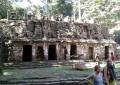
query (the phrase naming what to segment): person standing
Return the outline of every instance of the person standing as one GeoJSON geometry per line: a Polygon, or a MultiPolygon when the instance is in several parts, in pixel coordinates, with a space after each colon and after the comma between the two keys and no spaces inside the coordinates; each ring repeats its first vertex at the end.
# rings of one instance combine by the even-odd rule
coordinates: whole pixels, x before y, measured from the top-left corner
{"type": "Polygon", "coordinates": [[[115,60],[115,57],[112,51],[111,54],[111,59],[114,63],[115,60]]]}
{"type": "Polygon", "coordinates": [[[100,58],[98,52],[95,57],[95,59],[96,65],[100,65],[100,58]]]}
{"type": "Polygon", "coordinates": [[[111,59],[108,59],[107,62],[106,67],[104,67],[103,72],[104,77],[105,81],[105,85],[117,85],[116,80],[116,76],[114,68],[115,70],[115,68],[113,64],[111,59]]]}

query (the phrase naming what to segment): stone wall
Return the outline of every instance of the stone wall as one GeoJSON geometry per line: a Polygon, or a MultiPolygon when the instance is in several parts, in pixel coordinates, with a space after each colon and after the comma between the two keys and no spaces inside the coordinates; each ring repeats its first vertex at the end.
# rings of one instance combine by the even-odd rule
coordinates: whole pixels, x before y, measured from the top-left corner
{"type": "Polygon", "coordinates": [[[15,44],[13,47],[13,54],[14,54],[12,58],[12,59],[9,60],[16,61],[22,61],[23,51],[23,45],[21,44],[15,44]]]}
{"type": "Polygon", "coordinates": [[[43,39],[44,37],[49,38],[57,38],[57,39],[59,38],[64,39],[62,38],[83,39],[94,39],[99,40],[104,39],[108,39],[108,35],[109,36],[107,28],[100,25],[95,24],[83,23],[67,22],[58,21],[42,20],[29,20],[25,21],[10,21],[3,23],[3,22],[1,23],[0,21],[1,27],[5,29],[5,28],[9,28],[9,30],[11,33],[12,38],[22,38],[26,37],[26,38],[43,39]]]}
{"type": "Polygon", "coordinates": [[[28,30],[34,34],[35,37],[36,35],[36,38],[43,38],[45,36],[48,38],[65,38],[80,39],[94,39],[99,40],[104,38],[106,39],[108,38],[107,34],[108,35],[107,31],[108,32],[106,28],[102,29],[103,27],[96,24],[80,23],[67,22],[55,21],[44,20],[42,21],[29,21],[28,25],[28,27],[29,25],[28,30]],[[32,25],[34,26],[31,26],[32,25]]]}
{"type": "Polygon", "coordinates": [[[89,47],[92,47],[93,49],[93,53],[92,55],[93,59],[96,53],[100,54],[100,57],[103,58],[105,57],[105,46],[109,46],[109,52],[115,51],[114,50],[113,44],[116,44],[114,43],[106,42],[102,42],[103,39],[103,41],[105,40],[107,41],[109,36],[107,28],[100,25],[94,24],[84,23],[66,22],[59,21],[41,20],[29,20],[25,21],[6,21],[8,22],[2,21],[0,23],[0,28],[2,28],[4,32],[2,33],[7,33],[7,34],[10,38],[11,39],[13,44],[14,44],[13,49],[14,57],[13,55],[13,60],[20,61],[22,61],[23,53],[23,46],[26,45],[31,45],[32,47],[32,61],[37,61],[38,51],[38,46],[42,46],[43,48],[43,52],[44,60],[48,60],[49,53],[48,55],[49,47],[49,45],[54,44],[56,48],[56,56],[57,56],[56,60],[70,60],[72,55],[71,55],[70,51],[75,49],[71,49],[71,44],[74,44],[76,47],[76,54],[73,56],[77,56],[77,58],[82,59],[91,59],[89,58],[90,54],[89,51],[89,47]]]}

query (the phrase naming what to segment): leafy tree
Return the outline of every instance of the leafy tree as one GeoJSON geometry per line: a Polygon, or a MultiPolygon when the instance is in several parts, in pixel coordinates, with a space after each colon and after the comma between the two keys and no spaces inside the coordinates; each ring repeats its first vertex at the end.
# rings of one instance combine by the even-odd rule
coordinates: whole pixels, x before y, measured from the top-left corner
{"type": "Polygon", "coordinates": [[[81,14],[81,18],[86,19],[95,19],[93,20],[97,23],[103,24],[105,26],[109,26],[109,28],[111,28],[115,26],[116,25],[115,23],[120,20],[120,0],[78,0],[74,0],[73,3],[69,3],[72,1],[68,0],[57,0],[57,4],[55,5],[49,6],[49,12],[51,15],[58,14],[64,14],[64,16],[70,15],[69,16],[73,15],[74,12],[76,14],[74,14],[78,19],[78,15],[79,9],[78,10],[79,2],[80,1],[80,8],[81,14]],[[77,4],[73,7],[72,7],[74,2],[75,3],[77,4]]]}
{"type": "Polygon", "coordinates": [[[0,19],[7,18],[7,11],[11,10],[12,8],[12,6],[9,0],[0,0],[0,19]]]}
{"type": "Polygon", "coordinates": [[[65,16],[72,16],[72,11],[73,7],[72,9],[72,4],[70,0],[58,0],[56,5],[55,5],[49,7],[49,12],[51,15],[58,14],[63,14],[65,16]]]}
{"type": "Polygon", "coordinates": [[[110,27],[111,28],[115,25],[115,21],[116,23],[119,19],[120,21],[120,11],[119,13],[120,9],[120,0],[80,0],[81,2],[81,6],[80,4],[81,8],[81,15],[83,18],[92,19],[90,18],[95,19],[96,22],[102,24],[103,24],[110,27]]]}

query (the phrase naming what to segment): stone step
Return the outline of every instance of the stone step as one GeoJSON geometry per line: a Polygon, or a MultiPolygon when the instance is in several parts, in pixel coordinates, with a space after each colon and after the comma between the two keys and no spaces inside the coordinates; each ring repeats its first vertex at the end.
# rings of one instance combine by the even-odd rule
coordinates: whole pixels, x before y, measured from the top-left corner
{"type": "Polygon", "coordinates": [[[14,85],[14,84],[19,85],[21,84],[26,85],[80,85],[80,84],[84,85],[81,83],[85,83],[87,81],[79,80],[64,80],[54,81],[56,80],[51,81],[47,81],[35,80],[12,80],[10,81],[0,81],[0,84],[3,84],[1,85],[5,84],[5,85],[9,84],[13,84],[14,85]]]}
{"type": "Polygon", "coordinates": [[[39,68],[48,67],[62,65],[72,65],[71,62],[64,62],[50,61],[44,61],[42,62],[29,62],[15,63],[11,64],[7,63],[5,65],[6,68],[22,68],[20,69],[29,68],[39,68]]]}
{"type": "MultiPolygon", "coordinates": [[[[57,80],[52,80],[46,77],[47,78],[34,78],[28,79],[30,78],[26,79],[28,78],[24,79],[16,80],[17,79],[12,79],[4,81],[0,80],[0,85],[4,85],[2,84],[7,85],[8,84],[15,85],[13,84],[18,85],[83,85],[87,82],[83,79],[88,75],[84,75],[84,77],[77,78],[73,79],[74,78],[64,79],[57,79],[59,80],[55,79],[57,80]]],[[[120,76],[117,76],[117,81],[120,82],[120,76]]]]}

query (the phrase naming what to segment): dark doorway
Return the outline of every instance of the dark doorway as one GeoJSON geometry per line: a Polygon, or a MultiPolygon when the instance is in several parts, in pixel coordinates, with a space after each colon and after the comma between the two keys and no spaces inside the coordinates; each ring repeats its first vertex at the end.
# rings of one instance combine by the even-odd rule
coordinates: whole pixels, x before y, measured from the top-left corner
{"type": "Polygon", "coordinates": [[[67,49],[68,48],[64,47],[64,60],[68,59],[67,58],[67,53],[68,55],[67,49]]]}
{"type": "Polygon", "coordinates": [[[77,54],[77,49],[76,45],[72,44],[71,47],[70,51],[71,59],[75,59],[77,54]]]}
{"type": "Polygon", "coordinates": [[[36,57],[38,61],[41,60],[45,60],[44,55],[44,53],[43,46],[39,46],[37,50],[37,56],[36,57]]]}
{"type": "Polygon", "coordinates": [[[87,38],[90,39],[90,34],[89,33],[88,26],[85,25],[84,28],[84,32],[88,33],[87,34],[87,38]]]}
{"type": "Polygon", "coordinates": [[[94,54],[93,56],[94,52],[94,48],[93,47],[89,47],[88,54],[89,52],[89,59],[93,59],[93,58],[94,54]]]}
{"type": "Polygon", "coordinates": [[[105,58],[106,60],[109,56],[109,46],[105,46],[105,58]]]}
{"type": "Polygon", "coordinates": [[[32,61],[32,45],[23,45],[23,61],[32,61]]]}
{"type": "Polygon", "coordinates": [[[56,60],[57,55],[56,54],[56,45],[49,45],[48,56],[48,60],[56,60]]]}

